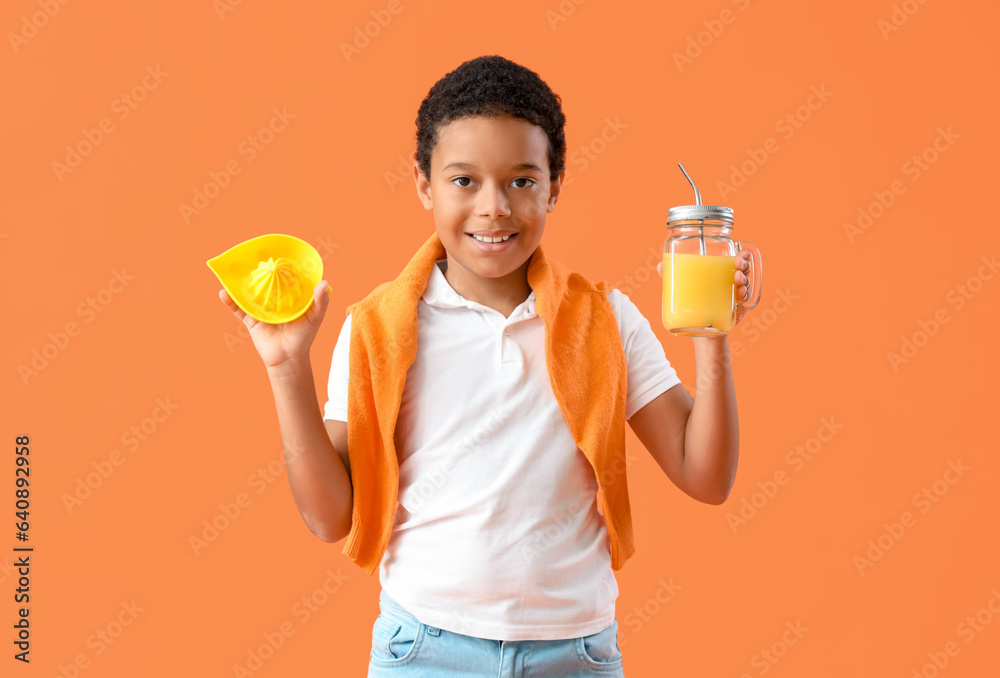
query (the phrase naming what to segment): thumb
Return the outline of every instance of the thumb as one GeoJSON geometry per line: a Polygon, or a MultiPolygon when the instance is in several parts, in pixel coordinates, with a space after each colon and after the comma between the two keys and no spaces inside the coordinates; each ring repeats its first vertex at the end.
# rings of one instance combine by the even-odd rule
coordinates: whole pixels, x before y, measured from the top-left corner
{"type": "Polygon", "coordinates": [[[329,304],[330,293],[329,284],[326,280],[321,280],[314,289],[313,296],[313,303],[307,314],[312,323],[318,325],[322,322],[329,304]]]}

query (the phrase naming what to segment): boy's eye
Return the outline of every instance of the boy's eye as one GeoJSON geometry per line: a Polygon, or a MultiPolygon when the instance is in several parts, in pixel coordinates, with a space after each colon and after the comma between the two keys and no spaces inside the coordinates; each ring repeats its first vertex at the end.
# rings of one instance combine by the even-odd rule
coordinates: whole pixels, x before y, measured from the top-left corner
{"type": "MultiPolygon", "coordinates": [[[[527,188],[535,183],[534,179],[526,177],[518,177],[511,183],[516,184],[516,182],[531,182],[524,185],[517,185],[516,188],[527,188]]],[[[469,183],[458,183],[457,185],[461,187],[468,187],[472,181],[469,177],[461,176],[453,179],[451,183],[462,182],[471,182],[469,183]]]]}

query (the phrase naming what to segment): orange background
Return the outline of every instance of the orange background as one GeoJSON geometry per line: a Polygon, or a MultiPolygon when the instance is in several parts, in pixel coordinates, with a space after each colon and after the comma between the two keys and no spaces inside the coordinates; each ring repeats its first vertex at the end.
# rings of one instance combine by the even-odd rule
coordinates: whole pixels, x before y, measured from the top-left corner
{"type": "Polygon", "coordinates": [[[415,112],[432,84],[467,58],[499,53],[536,71],[564,100],[570,176],[543,240],[550,255],[592,278],[617,282],[648,318],[685,384],[695,389],[691,340],[669,336],[661,325],[659,280],[647,257],[663,245],[667,207],[692,202],[679,162],[683,162],[710,203],[734,207],[737,236],[758,244],[764,258],[764,297],[731,334],[741,428],[740,468],[731,497],[723,506],[700,504],[674,488],[629,430],[630,486],[638,552],[619,573],[618,621],[626,676],[911,676],[947,658],[946,676],[984,676],[1000,664],[1000,617],[986,607],[1000,584],[997,477],[995,320],[1000,280],[981,265],[1000,250],[991,199],[996,194],[998,6],[990,2],[926,3],[861,2],[537,3],[410,2],[348,61],[342,50],[388,2],[243,2],[221,12],[221,3],[70,3],[25,29],[45,3],[10,0],[0,15],[4,108],[0,255],[5,329],[3,531],[0,570],[3,675],[61,676],[80,654],[91,663],[78,676],[222,676],[287,623],[293,631],[254,676],[364,676],[380,584],[308,531],[295,508],[281,464],[281,442],[268,381],[258,355],[216,295],[219,285],[204,261],[238,242],[270,231],[298,234],[323,252],[333,303],[312,351],[319,403],[325,403],[330,360],[346,306],[398,272],[434,228],[409,179],[390,179],[415,148],[415,112]],[[31,435],[31,667],[13,660],[14,437],[31,435]],[[241,171],[187,224],[178,208],[233,160],[241,171]],[[268,123],[275,107],[296,116],[251,161],[239,144],[268,123]],[[125,460],[72,512],[63,499],[117,450],[125,460]],[[197,556],[189,542],[242,493],[250,502],[197,556]],[[844,232],[895,181],[905,188],[860,236],[844,232]],[[53,168],[107,117],[110,129],[71,172],[53,168]],[[785,458],[816,435],[826,417],[843,426],[803,465],[785,458]],[[307,620],[292,609],[321,587],[331,570],[342,584],[307,620]],[[723,198],[721,185],[744,160],[752,175],[723,198]],[[880,539],[889,550],[862,571],[856,562],[880,539]],[[735,533],[730,522],[746,500],[759,508],[735,533]],[[674,57],[701,38],[703,51],[679,69],[674,57]],[[906,338],[921,344],[908,363],[892,365],[906,338]],[[916,520],[896,539],[885,530],[906,512],[916,520]],[[143,611],[121,630],[114,621],[132,601],[143,611]],[[832,93],[818,108],[806,109],[813,85],[832,93]],[[926,152],[933,159],[917,178],[906,163],[926,152]],[[628,125],[601,147],[608,118],[628,125]],[[918,334],[935,314],[946,319],[931,337],[918,334]],[[959,624],[979,612],[981,625],[972,638],[959,624]],[[933,153],[939,127],[959,135],[933,153]],[[126,110],[120,97],[134,90],[145,99],[126,110]],[[108,627],[118,638],[103,648],[93,640],[108,627]],[[54,357],[28,375],[36,351],[54,357]],[[661,581],[682,587],[665,604],[661,581]],[[773,137],[763,165],[749,159],[773,137]],[[125,287],[108,283],[122,268],[131,279],[125,287]],[[809,630],[798,638],[782,633],[796,622],[809,630]],[[585,166],[579,148],[601,149],[585,166]],[[144,441],[128,435],[147,418],[144,441]],[[969,468],[960,478],[947,472],[958,461],[969,468]],[[958,309],[959,284],[974,290],[958,309]],[[798,129],[778,125],[799,111],[798,129]],[[177,406],[165,418],[157,398],[177,406]],[[761,491],[776,474],[788,482],[761,491]],[[882,33],[895,12],[899,30],[882,33]],[[936,501],[913,500],[926,487],[936,501]]]}

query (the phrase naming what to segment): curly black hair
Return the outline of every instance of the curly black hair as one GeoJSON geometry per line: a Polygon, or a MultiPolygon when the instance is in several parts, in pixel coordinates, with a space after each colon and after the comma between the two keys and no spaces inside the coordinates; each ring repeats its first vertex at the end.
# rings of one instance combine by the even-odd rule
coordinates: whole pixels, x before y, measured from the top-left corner
{"type": "Polygon", "coordinates": [[[565,167],[566,144],[564,131],[565,117],[561,108],[561,100],[535,72],[498,55],[480,57],[464,62],[433,85],[419,107],[417,118],[417,149],[415,155],[420,170],[426,177],[430,177],[431,154],[438,140],[439,128],[459,118],[476,116],[497,117],[504,115],[525,120],[541,128],[548,138],[548,150],[550,181],[554,181],[565,167]]]}

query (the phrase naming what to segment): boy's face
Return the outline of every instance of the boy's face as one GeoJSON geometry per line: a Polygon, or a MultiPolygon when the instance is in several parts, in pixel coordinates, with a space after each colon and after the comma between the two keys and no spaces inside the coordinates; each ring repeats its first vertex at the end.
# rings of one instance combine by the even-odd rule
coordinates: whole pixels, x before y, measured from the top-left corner
{"type": "Polygon", "coordinates": [[[447,253],[449,280],[460,294],[462,286],[482,292],[484,283],[515,289],[526,282],[527,262],[541,240],[547,213],[554,209],[565,171],[554,182],[550,180],[546,134],[541,128],[524,120],[503,116],[498,118],[478,117],[461,118],[439,128],[438,141],[431,155],[431,177],[424,177],[415,162],[414,171],[418,194],[426,209],[433,209],[438,235],[447,253]],[[490,245],[477,241],[472,234],[486,235],[493,238],[511,235],[506,242],[490,245]]]}

